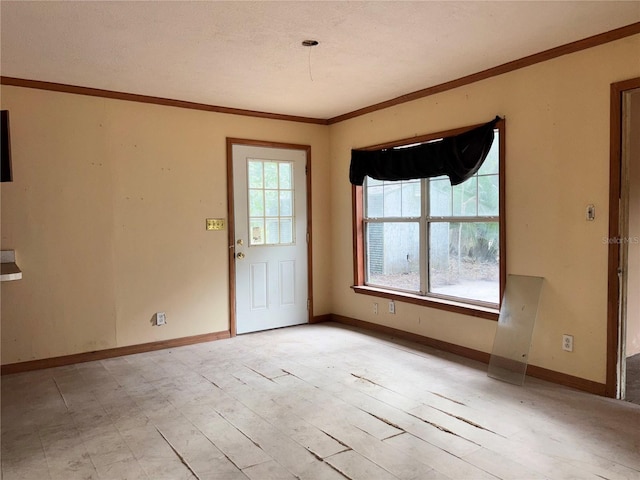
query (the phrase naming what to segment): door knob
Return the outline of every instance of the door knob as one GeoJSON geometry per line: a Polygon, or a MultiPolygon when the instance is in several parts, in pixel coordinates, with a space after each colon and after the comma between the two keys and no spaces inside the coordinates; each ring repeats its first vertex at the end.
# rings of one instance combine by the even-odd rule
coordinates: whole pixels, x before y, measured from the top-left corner
{"type": "Polygon", "coordinates": [[[238,252],[240,253],[237,253],[236,257],[237,259],[241,259],[245,258],[245,254],[242,252],[238,252]]]}

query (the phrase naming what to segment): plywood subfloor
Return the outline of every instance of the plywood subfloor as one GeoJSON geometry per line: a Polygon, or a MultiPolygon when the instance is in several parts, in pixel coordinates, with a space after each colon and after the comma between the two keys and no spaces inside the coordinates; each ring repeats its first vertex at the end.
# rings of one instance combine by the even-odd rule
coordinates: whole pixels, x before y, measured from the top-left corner
{"type": "Polygon", "coordinates": [[[640,479],[640,406],[586,394],[530,378],[522,388],[487,378],[485,365],[417,345],[332,324],[320,324],[277,330],[185,347],[2,377],[2,479],[37,479],[170,479],[363,479],[640,479]]]}

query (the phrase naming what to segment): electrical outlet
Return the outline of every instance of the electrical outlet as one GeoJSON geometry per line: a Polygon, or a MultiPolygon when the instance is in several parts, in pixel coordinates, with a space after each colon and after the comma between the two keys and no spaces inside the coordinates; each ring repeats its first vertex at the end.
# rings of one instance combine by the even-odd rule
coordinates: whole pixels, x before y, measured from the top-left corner
{"type": "Polygon", "coordinates": [[[166,324],[166,316],[165,312],[157,312],[156,315],[156,323],[155,321],[156,326],[161,326],[166,324]]]}
{"type": "Polygon", "coordinates": [[[572,352],[573,350],[573,343],[574,337],[571,335],[563,335],[562,344],[562,349],[565,351],[572,352]]]}
{"type": "Polygon", "coordinates": [[[377,315],[378,313],[378,305],[377,303],[373,303],[373,314],[377,315]]]}
{"type": "Polygon", "coordinates": [[[395,305],[394,301],[390,301],[389,303],[388,310],[390,314],[395,314],[395,305]]]}

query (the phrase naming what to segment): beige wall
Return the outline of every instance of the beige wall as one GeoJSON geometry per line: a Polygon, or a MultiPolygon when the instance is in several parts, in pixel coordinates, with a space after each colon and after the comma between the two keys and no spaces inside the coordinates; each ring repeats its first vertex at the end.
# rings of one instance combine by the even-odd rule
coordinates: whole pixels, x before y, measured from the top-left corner
{"type": "Polygon", "coordinates": [[[419,100],[389,108],[328,127],[187,110],[2,86],[2,107],[11,111],[15,182],[2,185],[2,248],[14,248],[25,279],[2,284],[2,364],[228,329],[227,233],[204,231],[204,217],[226,217],[225,137],[230,136],[313,145],[314,314],[334,313],[386,325],[487,352],[491,349],[497,323],[398,302],[396,315],[372,313],[371,303],[382,300],[352,292],[351,188],[348,181],[349,149],[487,121],[497,114],[506,116],[507,247],[508,273],[543,276],[546,280],[530,360],[535,365],[599,382],[605,381],[609,127],[609,87],[612,82],[640,76],[640,36],[634,36],[419,100]],[[151,316],[160,309],[167,312],[169,325],[159,328],[150,326],[151,316]],[[575,335],[575,352],[561,351],[563,333],[575,335]],[[596,204],[597,220],[585,222],[585,207],[596,204]]]}
{"type": "Polygon", "coordinates": [[[331,312],[329,281],[330,231],[329,193],[323,186],[329,184],[328,127],[229,115],[5,86],[1,87],[2,108],[10,110],[14,182],[2,184],[2,249],[15,249],[23,280],[2,283],[2,364],[220,331],[229,329],[227,232],[206,232],[205,217],[227,217],[226,136],[311,145],[313,178],[314,315],[331,312]],[[155,311],[166,311],[168,324],[162,327],[150,326],[155,311]]]}
{"type": "Polygon", "coordinates": [[[372,313],[372,303],[382,299],[354,293],[349,287],[352,283],[351,189],[348,179],[350,149],[487,121],[497,114],[506,117],[506,183],[507,261],[508,273],[545,277],[538,321],[535,327],[530,362],[535,365],[599,382],[605,382],[606,350],[607,251],[609,152],[609,95],[610,83],[640,76],[640,36],[636,36],[555,59],[470,85],[349,120],[331,127],[333,258],[333,313],[401,329],[487,352],[491,351],[496,323],[489,321],[398,302],[395,315],[372,313]],[[561,351],[562,334],[574,335],[574,353],[561,351]],[[585,222],[585,208],[591,203],[596,206],[597,220],[585,222]]]}
{"type": "Polygon", "coordinates": [[[640,353],[640,242],[640,203],[640,90],[636,90],[629,97],[629,106],[630,124],[626,133],[629,147],[629,180],[630,184],[629,197],[629,229],[628,260],[627,321],[626,352],[627,357],[640,353]]]}

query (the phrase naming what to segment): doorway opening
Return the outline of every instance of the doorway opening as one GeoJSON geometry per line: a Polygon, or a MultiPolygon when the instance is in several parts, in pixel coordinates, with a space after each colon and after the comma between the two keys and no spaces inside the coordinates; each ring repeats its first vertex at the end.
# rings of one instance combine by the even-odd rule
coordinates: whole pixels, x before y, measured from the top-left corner
{"type": "Polygon", "coordinates": [[[640,404],[640,77],[611,85],[611,147],[610,170],[609,264],[607,374],[607,395],[640,404]]]}

